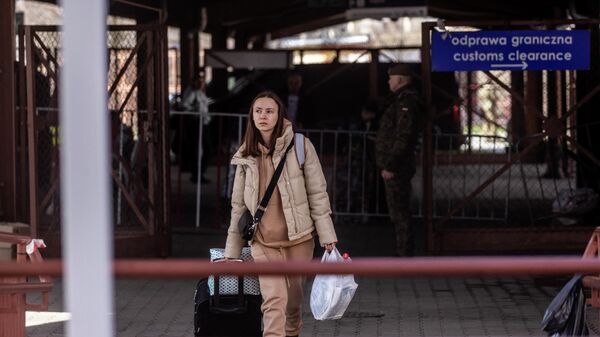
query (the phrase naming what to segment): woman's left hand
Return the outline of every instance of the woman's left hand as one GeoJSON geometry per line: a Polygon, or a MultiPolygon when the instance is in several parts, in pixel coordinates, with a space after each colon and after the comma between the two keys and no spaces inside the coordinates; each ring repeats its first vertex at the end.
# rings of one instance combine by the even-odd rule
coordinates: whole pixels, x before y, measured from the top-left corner
{"type": "Polygon", "coordinates": [[[325,245],[325,250],[326,248],[327,252],[331,252],[335,247],[335,242],[331,243],[325,245]]]}

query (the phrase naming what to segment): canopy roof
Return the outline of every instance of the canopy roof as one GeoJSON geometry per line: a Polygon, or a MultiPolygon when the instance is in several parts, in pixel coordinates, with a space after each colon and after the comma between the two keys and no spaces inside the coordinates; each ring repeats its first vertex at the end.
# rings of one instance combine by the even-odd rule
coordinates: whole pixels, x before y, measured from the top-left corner
{"type": "MultiPolygon", "coordinates": [[[[135,3],[146,7],[166,10],[168,24],[173,26],[197,28],[210,32],[220,32],[228,34],[238,34],[248,37],[270,34],[273,39],[349,21],[348,9],[358,9],[348,4],[357,2],[342,0],[162,0],[110,0],[110,14],[138,18],[146,16],[150,20],[156,16],[156,12],[133,5],[135,3]]],[[[419,8],[425,10],[428,16],[452,20],[509,20],[578,18],[590,16],[597,17],[599,2],[590,0],[533,0],[529,1],[517,0],[488,1],[476,0],[397,0],[373,1],[365,0],[366,9],[379,10],[379,14],[386,12],[382,7],[407,8],[419,8]]],[[[45,0],[55,4],[55,0],[45,0]]]]}

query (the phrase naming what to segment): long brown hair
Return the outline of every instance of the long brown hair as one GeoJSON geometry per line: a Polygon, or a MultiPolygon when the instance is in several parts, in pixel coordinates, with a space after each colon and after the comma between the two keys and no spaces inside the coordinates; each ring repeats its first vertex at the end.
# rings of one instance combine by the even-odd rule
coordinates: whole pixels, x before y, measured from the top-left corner
{"type": "Polygon", "coordinates": [[[286,112],[286,108],[281,99],[274,92],[268,91],[263,91],[254,98],[250,107],[244,139],[245,148],[242,151],[242,156],[246,157],[251,155],[257,157],[260,153],[258,148],[258,144],[261,143],[268,148],[272,150],[274,149],[277,138],[281,137],[283,133],[284,118],[287,116],[286,112]],[[266,98],[264,97],[273,99],[278,107],[278,118],[270,140],[270,144],[264,144],[260,132],[254,123],[253,116],[254,103],[260,98],[266,98]]]}

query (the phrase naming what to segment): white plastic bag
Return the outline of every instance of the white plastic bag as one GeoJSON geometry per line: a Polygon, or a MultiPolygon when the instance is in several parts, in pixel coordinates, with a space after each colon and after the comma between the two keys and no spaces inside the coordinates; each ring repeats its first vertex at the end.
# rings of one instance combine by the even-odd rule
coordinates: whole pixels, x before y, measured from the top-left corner
{"type": "MultiPolygon", "coordinates": [[[[354,295],[358,285],[355,283],[353,275],[317,275],[314,280],[312,287],[310,299],[310,305],[314,318],[318,320],[333,320],[342,318],[342,317],[354,295]]],[[[325,252],[322,258],[322,263],[351,263],[351,258],[343,259],[338,250],[334,248],[331,253],[325,252]]]]}

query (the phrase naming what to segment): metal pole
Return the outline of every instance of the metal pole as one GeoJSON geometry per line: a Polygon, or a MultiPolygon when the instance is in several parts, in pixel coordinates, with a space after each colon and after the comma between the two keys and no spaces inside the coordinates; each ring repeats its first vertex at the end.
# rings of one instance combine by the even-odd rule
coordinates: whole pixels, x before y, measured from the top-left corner
{"type": "MultiPolygon", "coordinates": [[[[482,148],[482,144],[483,136],[479,136],[478,154],[477,159],[478,157],[477,170],[477,186],[481,186],[481,177],[482,159],[482,155],[483,151],[482,148]]],[[[479,197],[476,201],[476,218],[480,218],[480,202],[479,197]]]]}
{"type": "MultiPolygon", "coordinates": [[[[491,193],[490,197],[491,203],[490,214],[489,218],[494,218],[495,212],[494,210],[495,206],[495,185],[496,181],[495,181],[490,184],[490,193],[491,193]]],[[[496,134],[490,137],[492,137],[492,150],[495,155],[496,152],[496,134]]],[[[495,163],[490,166],[494,169],[496,168],[496,167],[495,163]]],[[[497,130],[494,131],[497,132],[497,130]]],[[[489,142],[489,137],[488,140],[489,142]]]]}
{"type": "MultiPolygon", "coordinates": [[[[117,208],[116,223],[117,225],[121,224],[122,208],[121,201],[122,203],[122,193],[121,189],[118,189],[117,202],[117,208]]],[[[119,158],[123,158],[123,150],[124,128],[122,121],[119,121],[119,158]]],[[[123,166],[121,160],[119,159],[118,179],[122,181],[123,175],[123,166]]],[[[132,177],[128,177],[128,179],[132,179],[132,177]]]]}
{"type": "Polygon", "coordinates": [[[338,136],[338,131],[334,131],[334,148],[333,169],[333,181],[332,183],[333,187],[332,208],[334,213],[336,213],[337,207],[336,208],[337,202],[336,203],[337,177],[337,158],[338,136]]]}
{"type": "Polygon", "coordinates": [[[473,100],[471,86],[472,88],[472,72],[468,71],[470,72],[466,72],[467,80],[467,85],[466,96],[467,100],[466,104],[467,108],[467,131],[469,142],[467,145],[468,147],[468,153],[471,154],[472,150],[472,143],[471,145],[472,138],[473,116],[473,100]]]}
{"type": "MultiPolygon", "coordinates": [[[[118,116],[119,124],[119,160],[118,179],[122,181],[123,177],[123,165],[121,159],[123,157],[124,145],[123,147],[124,133],[124,124],[121,116],[118,116]]],[[[117,201],[116,224],[117,226],[121,224],[122,210],[122,193],[121,189],[118,189],[117,201]]],[[[117,75],[119,72],[119,61],[118,54],[115,50],[111,50],[109,60],[109,64],[112,57],[115,60],[113,64],[113,70],[117,75]]],[[[114,105],[117,106],[119,101],[120,92],[115,86],[114,95],[114,105]]],[[[110,101],[111,95],[109,92],[108,97],[110,101]]],[[[116,79],[112,86],[114,86],[117,81],[116,79]]],[[[131,115],[131,121],[133,121],[133,115],[131,115]]],[[[133,177],[128,177],[129,180],[133,177]]]]}
{"type": "Polygon", "coordinates": [[[241,146],[242,142],[242,122],[243,124],[242,116],[239,116],[238,119],[238,128],[237,141],[237,145],[238,147],[241,146]]]}
{"type": "Polygon", "coordinates": [[[201,181],[202,177],[201,175],[202,165],[203,147],[202,149],[203,143],[203,121],[204,117],[202,112],[198,111],[199,115],[198,151],[197,166],[197,179],[196,186],[197,184],[196,192],[197,196],[196,201],[196,228],[200,228],[200,220],[201,190],[201,181]]]}
{"type": "MultiPolygon", "coordinates": [[[[321,263],[317,261],[304,262],[296,261],[257,263],[213,263],[207,260],[191,259],[175,259],[167,261],[163,259],[137,260],[116,260],[113,265],[116,277],[135,279],[197,279],[211,275],[289,275],[352,274],[356,276],[373,278],[390,277],[444,277],[489,277],[539,275],[599,274],[600,270],[600,261],[597,257],[549,256],[526,256],[492,257],[476,256],[474,257],[437,257],[393,258],[355,258],[352,263],[321,263]]],[[[65,270],[60,260],[51,260],[37,263],[0,262],[0,276],[36,276],[40,275],[61,276],[65,270]]],[[[585,278],[583,283],[594,284],[600,283],[593,278],[585,278]]],[[[84,336],[90,336],[92,332],[91,328],[84,336]]]]}
{"type": "Polygon", "coordinates": [[[64,28],[64,64],[60,86],[61,99],[64,109],[60,115],[61,135],[61,195],[63,255],[65,259],[65,301],[67,309],[73,315],[67,326],[67,335],[72,336],[107,337],[114,336],[112,258],[112,227],[110,195],[109,126],[107,107],[106,19],[107,1],[63,0],[64,28]]]}
{"type": "Polygon", "coordinates": [[[350,212],[351,196],[351,190],[352,186],[351,185],[352,179],[351,175],[352,157],[352,133],[348,133],[349,139],[348,151],[348,155],[347,182],[347,197],[346,212],[350,212]]]}
{"type": "MultiPolygon", "coordinates": [[[[462,194],[460,198],[458,199],[466,197],[467,193],[466,194],[467,168],[467,163],[463,163],[462,166],[463,170],[462,183],[462,194]]],[[[467,137],[468,141],[468,145],[467,150],[469,154],[471,153],[471,149],[472,135],[469,133],[467,137]]],[[[465,209],[464,207],[461,212],[463,212],[461,214],[464,218],[466,214],[465,209]]]]}
{"type": "MultiPolygon", "coordinates": [[[[366,169],[366,162],[367,144],[366,140],[368,136],[368,132],[363,134],[362,155],[362,177],[361,182],[362,180],[361,187],[361,212],[364,218],[365,212],[366,214],[365,207],[365,191],[366,169]]],[[[371,186],[369,190],[372,190],[371,186]]],[[[371,195],[368,196],[371,197],[371,195]]]]}
{"type": "MultiPolygon", "coordinates": [[[[433,169],[436,168],[438,173],[437,177],[441,177],[436,181],[436,185],[438,181],[442,181],[442,174],[441,168],[438,162],[438,158],[437,154],[440,153],[439,148],[439,140],[441,135],[437,134],[431,136],[433,139],[432,143],[433,149],[431,152],[433,154],[430,162],[431,172],[432,172],[431,177],[431,183],[433,186],[433,169]]],[[[437,215],[438,204],[437,200],[440,199],[440,203],[442,198],[433,198],[431,203],[432,207],[432,218],[437,215]]]]}
{"type": "Polygon", "coordinates": [[[422,166],[423,170],[423,184],[422,188],[423,194],[423,212],[424,224],[426,228],[426,250],[431,253],[434,249],[434,233],[432,213],[433,211],[432,203],[433,195],[432,197],[433,190],[432,181],[433,177],[432,172],[432,148],[431,144],[432,130],[432,114],[430,110],[432,101],[431,75],[430,31],[435,24],[430,22],[422,22],[422,41],[421,58],[422,60],[421,67],[423,82],[423,88],[426,105],[425,120],[423,134],[422,166]]]}
{"type": "MultiPolygon", "coordinates": [[[[511,180],[512,166],[508,171],[508,179],[507,190],[505,198],[505,204],[504,221],[506,222],[508,221],[509,205],[510,196],[511,188],[511,180]]],[[[507,161],[511,162],[511,152],[510,147],[507,152],[507,161]]],[[[509,143],[508,141],[505,143],[509,143]]]]}
{"type": "Polygon", "coordinates": [[[452,187],[452,181],[454,177],[452,160],[453,148],[452,139],[453,141],[453,135],[447,135],[449,143],[448,152],[448,156],[447,171],[450,173],[448,179],[448,185],[449,189],[448,194],[448,212],[451,208],[452,204],[452,199],[454,196],[454,191],[452,187]]]}
{"type": "MultiPolygon", "coordinates": [[[[219,116],[219,120],[218,133],[219,137],[216,154],[217,165],[216,169],[217,173],[216,178],[216,201],[213,214],[214,214],[213,223],[215,225],[219,225],[221,220],[221,212],[220,214],[221,208],[221,155],[220,151],[222,147],[222,142],[223,120],[225,116],[219,116]]],[[[226,141],[229,141],[229,138],[227,137],[226,141]]]]}

